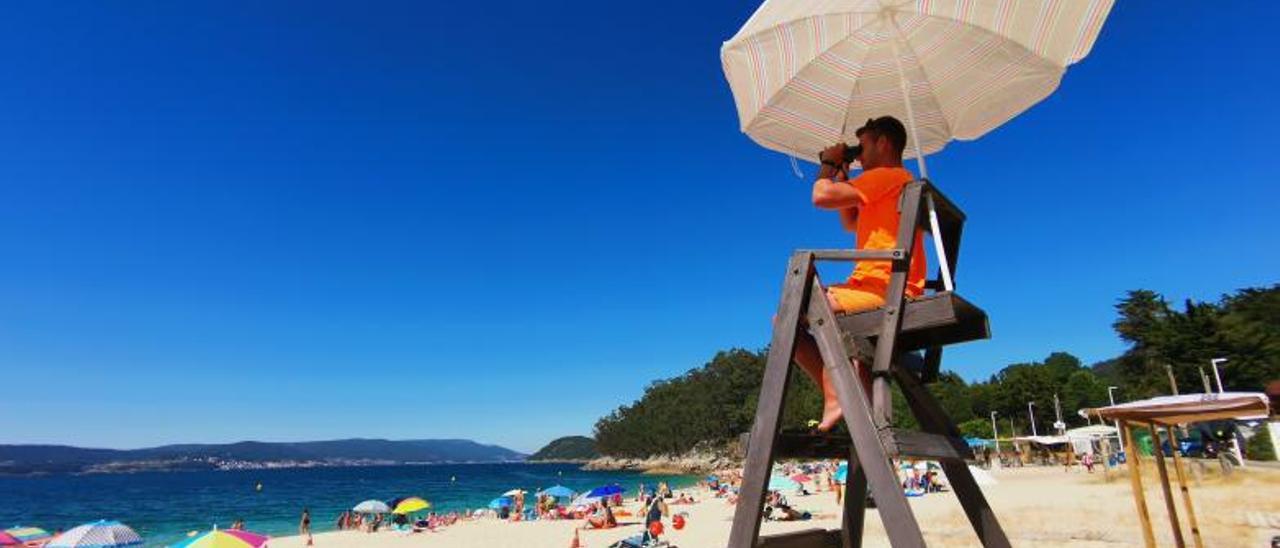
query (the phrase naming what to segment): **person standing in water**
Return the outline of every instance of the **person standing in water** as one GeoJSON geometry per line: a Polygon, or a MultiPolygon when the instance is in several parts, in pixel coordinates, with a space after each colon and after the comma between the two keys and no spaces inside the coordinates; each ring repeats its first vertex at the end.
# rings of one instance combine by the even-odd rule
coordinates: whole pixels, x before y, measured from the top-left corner
{"type": "Polygon", "coordinates": [[[311,517],[309,512],[309,508],[304,508],[301,518],[299,528],[299,535],[307,538],[306,545],[311,547],[313,544],[313,540],[311,532],[311,517]]]}

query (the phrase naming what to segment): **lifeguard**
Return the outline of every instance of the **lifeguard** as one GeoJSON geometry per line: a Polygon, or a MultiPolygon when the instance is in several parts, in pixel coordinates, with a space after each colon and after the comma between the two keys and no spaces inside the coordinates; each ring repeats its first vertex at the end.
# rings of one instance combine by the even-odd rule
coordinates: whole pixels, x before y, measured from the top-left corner
{"type": "MultiPolygon", "coordinates": [[[[915,176],[902,165],[902,157],[907,137],[903,124],[891,116],[870,119],[856,131],[861,152],[857,157],[864,171],[854,179],[848,180],[849,164],[846,160],[846,151],[853,150],[842,142],[827,148],[820,155],[822,166],[812,190],[812,202],[818,208],[838,211],[842,224],[846,230],[856,233],[856,249],[861,250],[881,250],[897,248],[897,231],[900,219],[899,198],[904,187],[915,176]]],[[[859,261],[847,281],[826,288],[827,299],[836,314],[864,311],[884,306],[892,265],[886,261],[859,261]]],[[[822,387],[824,396],[824,414],[817,428],[821,431],[830,430],[842,417],[833,384],[825,377],[820,353],[813,336],[801,329],[796,341],[794,360],[822,387]]],[[[917,237],[912,252],[906,292],[909,299],[923,295],[926,268],[921,238],[917,237]]],[[[858,373],[865,388],[870,386],[870,369],[853,360],[852,365],[858,373]]]]}

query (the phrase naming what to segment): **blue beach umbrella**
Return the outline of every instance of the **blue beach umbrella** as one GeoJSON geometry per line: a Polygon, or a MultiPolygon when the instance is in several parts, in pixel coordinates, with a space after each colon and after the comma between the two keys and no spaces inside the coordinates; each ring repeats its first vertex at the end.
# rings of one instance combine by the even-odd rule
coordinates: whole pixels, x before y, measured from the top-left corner
{"type": "Polygon", "coordinates": [[[606,497],[623,493],[625,490],[617,484],[610,484],[612,485],[603,486],[592,489],[587,495],[589,497],[606,497]]]}
{"type": "Polygon", "coordinates": [[[127,526],[113,520],[101,520],[85,524],[75,527],[56,537],[45,546],[51,548],[118,548],[143,545],[143,540],[140,535],[127,526]]]}
{"type": "Polygon", "coordinates": [[[557,485],[536,493],[540,496],[552,496],[558,498],[565,498],[570,499],[576,496],[576,492],[568,488],[561,485],[557,485]]]}
{"type": "Polygon", "coordinates": [[[498,497],[489,502],[488,508],[497,510],[498,509],[512,506],[513,502],[509,497],[498,497]]]}
{"type": "Polygon", "coordinates": [[[775,475],[770,478],[768,486],[769,490],[774,491],[797,490],[801,487],[799,483],[792,479],[781,475],[775,475]]]}

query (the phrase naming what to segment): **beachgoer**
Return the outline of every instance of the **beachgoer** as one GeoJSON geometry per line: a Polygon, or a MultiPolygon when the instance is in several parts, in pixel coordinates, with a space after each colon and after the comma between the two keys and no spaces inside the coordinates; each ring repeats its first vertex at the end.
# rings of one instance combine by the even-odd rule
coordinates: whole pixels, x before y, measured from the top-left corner
{"type": "Polygon", "coordinates": [[[313,544],[313,540],[311,532],[311,516],[308,508],[304,508],[300,521],[299,528],[299,532],[300,536],[305,536],[307,540],[306,545],[311,547],[313,544]]]}
{"type": "Polygon", "coordinates": [[[230,529],[235,530],[243,530],[245,527],[244,520],[241,518],[237,518],[230,527],[230,529]]]}
{"type": "Polygon", "coordinates": [[[617,521],[609,506],[608,499],[602,499],[596,503],[595,510],[587,519],[587,523],[580,528],[585,529],[592,528],[595,529],[605,529],[612,528],[617,526],[617,521]]]}
{"type": "Polygon", "coordinates": [[[662,517],[670,512],[663,498],[655,495],[646,501],[646,512],[644,524],[645,536],[645,541],[656,540],[656,535],[651,532],[655,529],[651,526],[655,522],[661,522],[662,517]]]}
{"type": "MultiPolygon", "coordinates": [[[[825,149],[820,155],[822,166],[812,189],[812,202],[817,208],[838,211],[843,226],[856,234],[857,250],[884,250],[898,248],[897,233],[900,217],[898,202],[903,189],[915,176],[902,165],[902,155],[907,139],[905,128],[895,117],[884,116],[870,120],[855,132],[862,150],[858,158],[864,171],[851,181],[847,180],[850,165],[844,161],[847,145],[839,143],[825,149]]],[[[869,310],[884,306],[892,263],[885,261],[859,261],[845,283],[830,285],[826,291],[827,300],[836,314],[869,310]]],[[[829,431],[842,417],[832,381],[824,375],[822,359],[815,340],[807,331],[801,329],[795,343],[794,359],[824,391],[824,409],[822,419],[816,427],[818,431],[829,431]]],[[[923,294],[926,269],[922,240],[918,236],[912,250],[906,292],[909,297],[917,297],[923,294]]],[[[866,390],[870,388],[870,369],[853,360],[852,364],[866,390]]]]}

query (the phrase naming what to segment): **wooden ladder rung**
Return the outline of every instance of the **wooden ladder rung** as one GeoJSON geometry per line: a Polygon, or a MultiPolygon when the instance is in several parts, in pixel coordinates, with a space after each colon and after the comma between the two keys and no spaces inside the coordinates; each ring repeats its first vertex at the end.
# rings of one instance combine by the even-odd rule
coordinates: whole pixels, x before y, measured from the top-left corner
{"type": "Polygon", "coordinates": [[[897,429],[882,429],[880,433],[881,441],[890,455],[901,458],[915,458],[937,460],[969,460],[973,458],[972,452],[965,441],[961,438],[923,432],[897,429]]]}
{"type": "Polygon", "coordinates": [[[840,530],[813,529],[778,534],[759,538],[757,546],[761,548],[836,548],[841,547],[840,530]]]}
{"type": "Polygon", "coordinates": [[[781,432],[778,436],[775,446],[775,453],[778,458],[830,458],[847,459],[850,455],[851,437],[846,433],[795,433],[781,432]]]}

